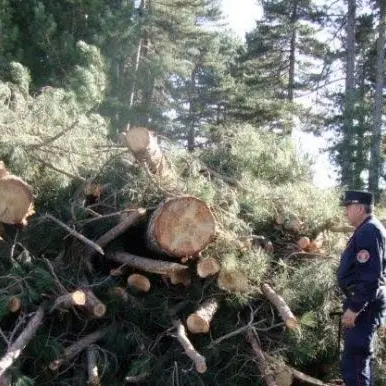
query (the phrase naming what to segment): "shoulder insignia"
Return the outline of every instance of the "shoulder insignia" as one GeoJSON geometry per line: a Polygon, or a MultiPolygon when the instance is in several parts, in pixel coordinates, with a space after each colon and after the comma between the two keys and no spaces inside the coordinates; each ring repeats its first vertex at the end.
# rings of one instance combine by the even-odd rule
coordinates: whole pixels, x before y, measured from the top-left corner
{"type": "Polygon", "coordinates": [[[357,253],[356,258],[359,263],[365,263],[369,260],[370,256],[370,255],[369,251],[365,250],[361,250],[357,253]]]}

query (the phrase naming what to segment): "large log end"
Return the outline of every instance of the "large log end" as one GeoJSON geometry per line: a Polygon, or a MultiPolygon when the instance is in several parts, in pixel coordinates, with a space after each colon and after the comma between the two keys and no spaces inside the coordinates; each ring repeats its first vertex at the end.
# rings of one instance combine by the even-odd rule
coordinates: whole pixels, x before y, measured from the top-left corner
{"type": "Polygon", "coordinates": [[[197,198],[190,196],[183,196],[170,199],[164,203],[157,209],[153,215],[149,225],[149,240],[152,245],[171,256],[180,257],[192,256],[203,250],[209,243],[213,241],[215,234],[215,218],[205,202],[197,198]]]}
{"type": "Polygon", "coordinates": [[[26,218],[34,214],[33,205],[33,196],[30,188],[21,178],[11,175],[7,175],[0,179],[0,221],[9,224],[26,224],[26,218]]]}

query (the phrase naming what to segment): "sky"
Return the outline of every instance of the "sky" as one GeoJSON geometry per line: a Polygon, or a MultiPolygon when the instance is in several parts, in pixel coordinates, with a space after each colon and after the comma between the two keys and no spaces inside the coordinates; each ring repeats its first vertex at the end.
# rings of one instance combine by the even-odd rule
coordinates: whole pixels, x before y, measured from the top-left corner
{"type": "MultiPolygon", "coordinates": [[[[313,168],[313,181],[316,186],[323,188],[327,188],[335,186],[336,175],[329,161],[328,154],[322,150],[327,144],[324,138],[316,137],[312,134],[304,133],[294,129],[293,138],[300,152],[310,154],[315,160],[315,165],[313,168]]],[[[258,0],[222,0],[222,9],[231,29],[243,40],[245,33],[253,29],[257,20],[262,17],[262,9],[258,4],[258,0]]]]}

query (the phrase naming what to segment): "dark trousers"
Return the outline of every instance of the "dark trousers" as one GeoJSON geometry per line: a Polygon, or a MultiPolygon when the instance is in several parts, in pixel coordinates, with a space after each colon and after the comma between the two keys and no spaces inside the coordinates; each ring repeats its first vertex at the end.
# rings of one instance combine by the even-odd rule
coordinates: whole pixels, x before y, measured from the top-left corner
{"type": "Polygon", "coordinates": [[[344,348],[341,359],[341,372],[346,386],[373,386],[374,382],[371,362],[374,350],[374,346],[377,330],[384,321],[386,313],[386,293],[381,293],[374,302],[372,302],[358,315],[354,328],[344,328],[344,348]]]}

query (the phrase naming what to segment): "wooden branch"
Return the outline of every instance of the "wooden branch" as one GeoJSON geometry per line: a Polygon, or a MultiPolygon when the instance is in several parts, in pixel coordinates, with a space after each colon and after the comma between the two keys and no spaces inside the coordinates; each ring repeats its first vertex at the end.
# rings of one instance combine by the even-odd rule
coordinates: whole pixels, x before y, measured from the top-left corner
{"type": "Polygon", "coordinates": [[[95,317],[101,317],[105,314],[106,310],[106,306],[100,301],[90,289],[86,289],[85,291],[84,289],[86,296],[86,301],[84,305],[84,308],[95,317]]]}
{"type": "Polygon", "coordinates": [[[196,334],[199,333],[208,333],[210,329],[210,324],[212,320],[214,315],[219,307],[219,301],[215,298],[209,298],[202,303],[196,311],[187,318],[187,326],[189,331],[196,334]]]}
{"type": "Polygon", "coordinates": [[[77,290],[73,292],[65,294],[59,297],[55,300],[54,304],[51,309],[51,313],[54,309],[60,308],[67,309],[73,306],[84,306],[86,303],[87,298],[85,292],[81,290],[77,290]]]}
{"type": "Polygon", "coordinates": [[[101,339],[107,334],[109,328],[103,328],[92,333],[82,338],[78,341],[71,345],[66,348],[63,353],[62,358],[52,361],[49,365],[50,370],[55,371],[59,369],[65,362],[67,362],[77,355],[86,348],[101,339]]]}
{"type": "Polygon", "coordinates": [[[182,271],[188,269],[188,267],[182,264],[164,261],[155,260],[123,252],[117,252],[106,255],[107,257],[113,260],[132,267],[146,272],[155,273],[165,275],[169,275],[176,271],[182,271]]]}
{"type": "Polygon", "coordinates": [[[125,378],[125,382],[128,383],[139,383],[143,382],[148,378],[150,374],[148,373],[144,373],[139,375],[133,376],[126,376],[125,378]]]}
{"type": "Polygon", "coordinates": [[[246,339],[251,346],[254,354],[254,360],[255,358],[258,370],[267,386],[277,386],[273,375],[269,370],[267,365],[265,356],[256,338],[256,334],[252,327],[247,330],[246,335],[246,339]]]}
{"type": "Polygon", "coordinates": [[[301,372],[289,366],[286,366],[291,373],[292,373],[294,377],[306,383],[318,386],[325,386],[326,384],[318,379],[315,378],[301,372]]]}
{"type": "Polygon", "coordinates": [[[34,336],[37,330],[43,322],[44,315],[44,311],[41,306],[35,313],[28,323],[26,327],[18,337],[8,348],[4,356],[0,360],[0,377],[1,379],[10,366],[12,366],[15,361],[20,355],[25,347],[34,336]]]}
{"type": "Polygon", "coordinates": [[[88,376],[88,380],[87,384],[91,386],[99,386],[100,384],[100,380],[98,371],[97,360],[96,349],[93,347],[88,347],[87,350],[87,364],[88,376]]]}
{"type": "Polygon", "coordinates": [[[127,281],[129,288],[137,292],[147,292],[151,289],[151,284],[148,278],[142,275],[138,274],[133,274],[128,277],[127,281]]]}
{"type": "Polygon", "coordinates": [[[140,208],[136,210],[129,213],[122,213],[122,219],[119,224],[114,227],[102,236],[98,238],[95,242],[98,245],[103,248],[104,247],[113,240],[125,232],[130,226],[134,224],[142,217],[146,214],[146,209],[140,208]]]}
{"type": "Polygon", "coordinates": [[[194,362],[197,373],[202,373],[206,372],[207,368],[206,361],[205,357],[198,353],[186,335],[186,331],[183,325],[180,320],[174,321],[174,325],[177,331],[177,339],[183,347],[187,356],[194,362]]]}
{"type": "Polygon", "coordinates": [[[104,255],[104,251],[103,250],[99,245],[92,241],[87,238],[78,232],[72,229],[68,226],[53,216],[47,213],[41,217],[43,218],[47,218],[51,220],[63,228],[67,231],[73,236],[77,238],[101,254],[104,255]]]}
{"type": "Polygon", "coordinates": [[[197,264],[197,273],[199,277],[204,278],[217,274],[220,270],[220,266],[217,260],[213,258],[208,258],[206,259],[201,259],[197,264]]]}
{"type": "Polygon", "coordinates": [[[262,285],[262,290],[267,299],[274,305],[288,328],[294,330],[298,328],[298,324],[297,320],[288,306],[285,302],[283,298],[274,291],[267,283],[262,285]]]}

